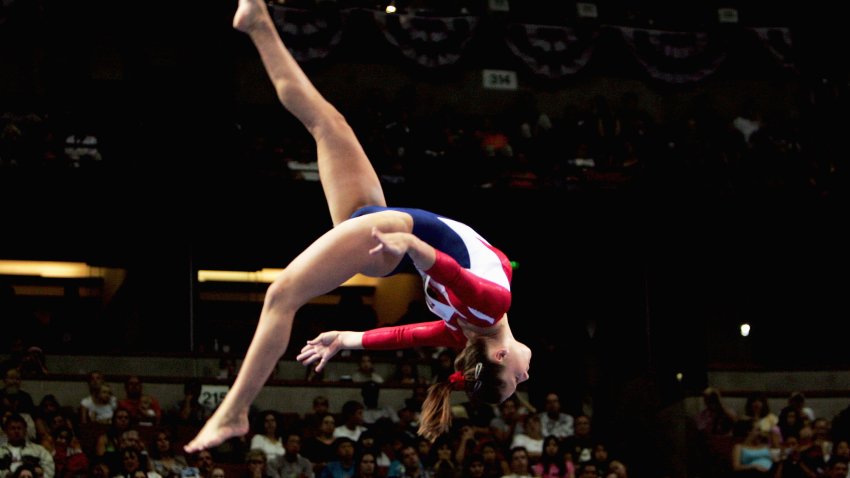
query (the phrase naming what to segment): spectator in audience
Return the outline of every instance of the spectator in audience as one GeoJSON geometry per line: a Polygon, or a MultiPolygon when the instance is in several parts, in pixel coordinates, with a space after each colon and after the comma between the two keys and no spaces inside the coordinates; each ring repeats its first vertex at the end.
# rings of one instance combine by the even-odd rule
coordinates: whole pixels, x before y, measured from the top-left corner
{"type": "Polygon", "coordinates": [[[356,442],[347,436],[338,436],[333,444],[336,451],[335,458],[326,463],[320,474],[320,478],[352,478],[356,470],[355,465],[355,450],[356,442]]]}
{"type": "Polygon", "coordinates": [[[770,446],[774,448],[778,448],[781,442],[781,432],[778,425],[779,421],[778,416],[771,412],[769,406],[767,398],[760,392],[756,392],[749,395],[745,404],[744,415],[741,419],[752,420],[755,426],[770,437],[770,446]]]}
{"type": "Polygon", "coordinates": [[[31,464],[26,463],[21,465],[13,472],[8,475],[11,478],[43,478],[43,471],[37,467],[31,464]]]}
{"type": "Polygon", "coordinates": [[[116,452],[120,449],[121,435],[132,428],[132,424],[129,411],[122,408],[117,408],[112,416],[109,426],[105,432],[98,436],[96,443],[95,456],[102,457],[106,454],[112,452],[116,452]]]}
{"type": "Polygon", "coordinates": [[[428,460],[426,463],[426,475],[430,478],[455,478],[457,473],[455,463],[453,458],[452,439],[450,434],[442,434],[430,445],[428,460]]]}
{"type": "Polygon", "coordinates": [[[526,449],[521,446],[517,446],[510,449],[510,472],[502,477],[505,478],[531,478],[532,474],[529,455],[526,449]]]}
{"type": "Polygon", "coordinates": [[[147,471],[153,470],[150,457],[145,445],[141,438],[139,431],[137,429],[131,428],[120,434],[117,451],[108,452],[101,458],[109,464],[111,470],[121,469],[122,463],[126,458],[124,454],[125,450],[133,450],[137,452],[140,469],[147,471]]]}
{"type": "Polygon", "coordinates": [[[304,420],[305,430],[307,430],[306,436],[319,429],[324,418],[330,411],[329,399],[326,396],[320,395],[314,397],[312,401],[311,410],[304,414],[304,420]]]}
{"type": "Polygon", "coordinates": [[[780,422],[783,421],[783,417],[792,410],[797,412],[798,419],[800,420],[801,427],[809,424],[816,418],[813,409],[807,406],[805,396],[802,392],[792,392],[788,399],[787,405],[781,410],[779,416],[780,422]]]}
{"type": "Polygon", "coordinates": [[[802,461],[801,452],[797,436],[789,436],[783,441],[781,450],[779,460],[774,467],[774,478],[810,478],[815,475],[813,471],[809,470],[802,461]]]}
{"type": "Polygon", "coordinates": [[[115,399],[110,385],[106,383],[99,384],[99,389],[97,393],[90,402],[87,397],[81,404],[81,421],[83,423],[90,423],[109,424],[111,421],[116,410],[115,399]],[[86,419],[82,419],[82,415],[86,415],[86,419]]]}
{"type": "Polygon", "coordinates": [[[370,381],[365,381],[361,386],[361,395],[364,407],[363,412],[363,423],[367,428],[371,428],[378,420],[385,419],[393,423],[398,423],[399,419],[397,413],[393,408],[388,406],[380,407],[378,404],[381,386],[378,382],[370,381]]]}
{"type": "Polygon", "coordinates": [[[15,413],[22,414],[27,414],[31,418],[36,409],[31,395],[21,388],[22,381],[20,370],[16,368],[10,368],[4,371],[4,387],[0,391],[0,402],[6,404],[6,409],[15,413]]]}
{"type": "Polygon", "coordinates": [[[850,466],[846,458],[838,457],[833,457],[827,464],[825,476],[827,478],[846,478],[850,472],[850,466]]]}
{"type": "Polygon", "coordinates": [[[827,462],[831,457],[833,453],[834,444],[832,440],[831,429],[831,424],[828,418],[822,417],[818,417],[813,421],[811,426],[812,430],[813,443],[820,448],[822,455],[827,462]]]}
{"type": "Polygon", "coordinates": [[[697,416],[697,429],[705,435],[730,435],[737,417],[733,410],[724,404],[719,390],[712,387],[708,387],[703,392],[703,401],[704,407],[697,416]]]}
{"type": "Polygon", "coordinates": [[[118,405],[128,410],[134,423],[141,426],[158,426],[161,420],[162,412],[159,401],[154,397],[143,393],[143,383],[138,375],[129,375],[125,381],[124,385],[125,397],[118,401],[118,405]]]}
{"type": "Polygon", "coordinates": [[[417,364],[415,363],[415,359],[408,355],[407,353],[396,362],[396,366],[393,374],[387,379],[387,384],[394,386],[405,385],[414,385],[420,382],[417,364]]]}
{"type": "Polygon", "coordinates": [[[380,478],[381,476],[378,471],[376,452],[371,449],[367,449],[359,454],[356,465],[356,470],[353,478],[380,478]]]}
{"type": "Polygon", "coordinates": [[[600,441],[600,437],[595,436],[593,432],[591,419],[588,415],[580,414],[575,419],[575,433],[568,437],[562,439],[562,449],[564,453],[569,453],[572,460],[577,463],[587,461],[592,459],[592,450],[595,444],[600,441]]]}
{"type": "Polygon", "coordinates": [[[356,452],[357,454],[369,452],[374,455],[376,462],[376,473],[381,476],[385,476],[386,472],[389,468],[391,461],[386,451],[387,447],[387,437],[392,431],[392,427],[381,428],[380,426],[374,431],[371,429],[361,433],[356,452]]]}
{"type": "Polygon", "coordinates": [[[433,443],[428,439],[421,436],[415,437],[413,442],[419,456],[420,460],[425,468],[427,472],[430,465],[432,456],[431,452],[433,443]]]}
{"type": "MultiPolygon", "coordinates": [[[[91,419],[89,412],[96,404],[100,393],[102,385],[107,384],[103,373],[97,370],[93,370],[88,373],[87,384],[88,395],[82,398],[79,405],[80,414],[79,417],[79,423],[82,425],[89,423],[91,419]]],[[[109,406],[114,410],[117,408],[117,398],[113,395],[110,400],[109,406]]]]}
{"type": "Polygon", "coordinates": [[[454,371],[454,361],[456,357],[455,351],[449,348],[439,348],[436,356],[433,360],[431,367],[431,384],[446,381],[450,378],[449,377],[454,371]]]}
{"type": "Polygon", "coordinates": [[[744,438],[742,442],[734,445],[731,459],[733,471],[736,477],[746,477],[751,478],[772,476],[773,459],[769,444],[769,435],[763,432],[750,420],[740,420],[735,425],[735,436],[744,438]]]}
{"type": "Polygon", "coordinates": [[[102,461],[96,460],[91,463],[90,477],[95,478],[110,478],[113,476],[110,469],[109,465],[102,461]]]}
{"type": "Polygon", "coordinates": [[[62,408],[54,394],[46,394],[41,400],[35,410],[33,417],[34,427],[36,431],[35,441],[43,446],[52,452],[53,448],[52,440],[53,436],[52,432],[56,427],[61,425],[72,426],[72,422],[68,420],[62,415],[62,408]]]}
{"type": "Polygon", "coordinates": [[[142,477],[147,478],[164,478],[155,471],[151,471],[148,467],[149,463],[145,464],[147,460],[143,460],[142,454],[134,447],[127,447],[119,450],[120,461],[114,467],[110,467],[114,478],[122,477],[123,478],[140,478],[135,474],[138,472],[143,473],[142,477]]]}
{"type": "Polygon", "coordinates": [[[490,432],[490,424],[496,416],[493,405],[474,399],[468,399],[461,402],[460,405],[463,409],[468,422],[473,428],[477,437],[489,436],[490,432]]]}
{"type": "Polygon", "coordinates": [[[511,467],[507,460],[503,457],[501,450],[495,442],[491,440],[487,440],[480,443],[477,452],[483,457],[485,469],[484,474],[485,478],[498,478],[511,473],[511,467]]]}
{"type": "Polygon", "coordinates": [[[800,433],[804,426],[802,419],[800,417],[800,413],[795,409],[788,409],[781,412],[779,416],[778,426],[783,440],[785,440],[790,437],[800,438],[800,433]]]}
{"type": "Polygon", "coordinates": [[[31,442],[27,437],[27,421],[18,413],[12,413],[4,418],[3,427],[7,440],[5,444],[0,445],[0,478],[5,478],[23,464],[27,463],[42,468],[45,478],[54,478],[55,472],[55,464],[51,453],[39,444],[31,442]]]}
{"type": "Polygon", "coordinates": [[[372,358],[372,355],[367,351],[361,351],[358,364],[358,368],[352,375],[352,381],[357,382],[374,382],[381,385],[384,381],[384,379],[380,374],[376,372],[372,358]]]}
{"type": "Polygon", "coordinates": [[[619,460],[615,459],[609,463],[607,478],[628,478],[628,473],[627,468],[623,462],[619,460]]]}
{"type": "Polygon", "coordinates": [[[311,432],[309,437],[305,440],[302,452],[314,465],[314,469],[318,469],[325,466],[326,463],[336,458],[335,439],[334,433],[335,427],[335,420],[333,414],[327,413],[322,419],[317,431],[311,432]]]}
{"type": "Polygon", "coordinates": [[[213,412],[213,408],[207,406],[201,403],[199,399],[201,395],[202,383],[196,379],[191,379],[186,382],[183,387],[183,396],[172,408],[170,414],[170,420],[173,424],[185,426],[193,428],[200,428],[213,412]]]}
{"type": "Polygon", "coordinates": [[[164,478],[168,478],[173,475],[180,477],[183,470],[189,466],[186,457],[173,446],[171,430],[164,428],[157,430],[153,437],[153,442],[149,453],[152,469],[164,478]]]}
{"type": "Polygon", "coordinates": [[[592,461],[587,461],[577,465],[577,478],[593,478],[599,476],[599,472],[596,464],[592,461]]]}
{"type": "Polygon", "coordinates": [[[343,404],[341,418],[342,424],[336,427],[333,433],[334,437],[347,437],[356,442],[362,432],[366,431],[366,427],[363,424],[363,415],[364,405],[355,400],[350,400],[343,404]]]}
{"type": "Polygon", "coordinates": [[[508,449],[513,440],[513,436],[518,433],[524,433],[524,421],[526,417],[520,413],[520,403],[515,394],[498,405],[499,414],[491,420],[489,429],[492,435],[495,440],[506,449],[508,449]]]}
{"type": "Polygon", "coordinates": [[[602,442],[597,442],[592,449],[591,459],[596,465],[598,473],[603,476],[607,475],[610,461],[611,460],[609,450],[606,444],[602,442]]]}
{"type": "Polygon", "coordinates": [[[90,464],[88,457],[82,448],[81,443],[74,434],[72,429],[66,425],[58,428],[54,431],[52,443],[53,447],[52,455],[54,460],[55,474],[56,478],[78,478],[87,476],[90,464]]]}
{"type": "Polygon", "coordinates": [[[248,467],[246,475],[240,478],[277,478],[275,474],[269,469],[267,456],[261,449],[250,449],[245,456],[245,462],[248,467]]]}
{"type": "Polygon", "coordinates": [[[281,478],[314,478],[314,466],[312,462],[301,454],[301,435],[293,430],[285,434],[285,454],[277,457],[271,460],[268,465],[275,475],[281,478]]]}
{"type": "Polygon", "coordinates": [[[217,468],[217,463],[215,458],[210,450],[200,450],[194,457],[194,467],[198,468],[201,478],[211,478],[214,469],[217,468]]]}
{"type": "Polygon", "coordinates": [[[462,469],[458,478],[484,478],[484,466],[483,457],[477,453],[473,453],[468,455],[463,463],[462,469]]]}
{"type": "Polygon", "coordinates": [[[522,447],[530,460],[535,461],[539,459],[543,451],[544,437],[542,430],[540,414],[529,416],[526,421],[523,433],[519,433],[515,434],[511,443],[511,448],[522,447]]]}
{"type": "Polygon", "coordinates": [[[556,392],[548,392],[545,397],[544,410],[538,414],[542,428],[543,435],[554,435],[562,439],[569,437],[574,434],[574,420],[573,416],[562,411],[560,397],[556,392]]]}
{"type": "Polygon", "coordinates": [[[574,468],[573,463],[565,460],[561,451],[561,441],[554,435],[549,435],[545,437],[543,445],[543,451],[537,462],[532,465],[533,476],[541,478],[574,478],[574,468]]]}
{"type": "Polygon", "coordinates": [[[832,457],[840,457],[850,461],[850,441],[845,439],[841,439],[836,441],[832,453],[832,457]]]}
{"type": "Polygon", "coordinates": [[[279,425],[280,421],[278,417],[278,413],[272,410],[266,410],[256,416],[254,427],[254,433],[249,444],[251,449],[260,449],[264,451],[269,462],[271,462],[276,458],[285,454],[284,443],[279,425]]]}
{"type": "Polygon", "coordinates": [[[387,474],[387,478],[426,478],[425,468],[417,449],[413,444],[407,444],[401,448],[399,455],[391,464],[387,474]]]}

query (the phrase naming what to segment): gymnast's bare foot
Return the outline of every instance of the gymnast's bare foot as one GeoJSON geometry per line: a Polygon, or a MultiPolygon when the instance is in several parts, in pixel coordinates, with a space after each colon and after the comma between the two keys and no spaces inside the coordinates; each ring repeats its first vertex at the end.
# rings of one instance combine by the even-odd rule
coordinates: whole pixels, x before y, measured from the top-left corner
{"type": "Polygon", "coordinates": [[[238,7],[233,19],[233,27],[238,30],[247,33],[258,24],[267,19],[270,19],[268,12],[268,8],[263,0],[239,0],[238,7]]]}
{"type": "Polygon", "coordinates": [[[194,453],[204,449],[212,448],[219,445],[229,438],[236,436],[241,436],[247,434],[249,427],[247,413],[241,413],[233,417],[229,417],[224,413],[219,413],[223,410],[217,410],[208,420],[204,426],[194,439],[184,446],[185,453],[194,453]]]}

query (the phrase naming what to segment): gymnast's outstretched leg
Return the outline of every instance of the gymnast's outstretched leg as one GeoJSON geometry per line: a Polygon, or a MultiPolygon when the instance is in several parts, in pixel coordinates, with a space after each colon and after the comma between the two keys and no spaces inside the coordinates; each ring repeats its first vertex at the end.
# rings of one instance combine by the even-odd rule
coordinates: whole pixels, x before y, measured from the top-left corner
{"type": "Polygon", "coordinates": [[[240,0],[234,19],[234,27],[248,34],[258,50],[281,103],[299,119],[311,133],[317,143],[320,177],[334,226],[292,261],[268,289],[256,331],[232,388],[196,437],[185,446],[185,451],[191,453],[218,445],[230,437],[243,435],[249,431],[248,410],[279,359],[287,349],[295,313],[306,301],[333,290],[358,272],[376,277],[386,275],[398,265],[401,257],[387,253],[369,254],[376,242],[371,233],[374,228],[384,232],[412,232],[412,220],[409,215],[394,211],[385,211],[346,220],[357,208],[367,205],[385,205],[385,199],[377,176],[352,130],[340,113],[320,95],[282,43],[264,3],[259,0],[240,0]]]}

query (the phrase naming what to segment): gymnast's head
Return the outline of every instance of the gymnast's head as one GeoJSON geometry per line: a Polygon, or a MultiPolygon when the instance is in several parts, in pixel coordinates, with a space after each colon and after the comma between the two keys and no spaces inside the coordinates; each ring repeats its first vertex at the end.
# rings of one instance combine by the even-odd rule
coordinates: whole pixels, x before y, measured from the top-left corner
{"type": "Polygon", "coordinates": [[[420,421],[419,434],[433,441],[436,437],[448,431],[451,424],[451,391],[465,391],[468,399],[491,404],[499,404],[515,393],[518,385],[529,378],[531,351],[527,346],[517,341],[512,341],[509,346],[497,345],[481,337],[469,341],[454,361],[455,372],[445,381],[435,383],[429,387],[428,394],[422,406],[420,421]]]}

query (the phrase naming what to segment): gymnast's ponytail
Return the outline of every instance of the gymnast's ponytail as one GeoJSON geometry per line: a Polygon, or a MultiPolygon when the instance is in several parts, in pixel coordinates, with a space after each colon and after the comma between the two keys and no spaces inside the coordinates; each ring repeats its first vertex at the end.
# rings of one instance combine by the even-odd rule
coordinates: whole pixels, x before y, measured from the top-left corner
{"type": "Polygon", "coordinates": [[[454,361],[455,372],[449,376],[448,381],[434,383],[430,386],[420,414],[420,424],[418,433],[433,442],[438,436],[449,431],[452,417],[451,406],[451,391],[465,391],[469,400],[493,404],[497,404],[501,401],[502,391],[506,385],[500,377],[504,369],[502,365],[490,361],[487,356],[486,344],[483,339],[479,338],[469,342],[454,361]]]}

